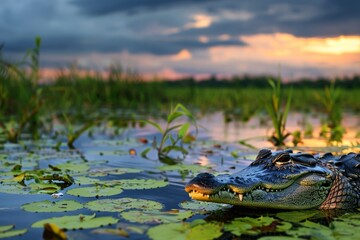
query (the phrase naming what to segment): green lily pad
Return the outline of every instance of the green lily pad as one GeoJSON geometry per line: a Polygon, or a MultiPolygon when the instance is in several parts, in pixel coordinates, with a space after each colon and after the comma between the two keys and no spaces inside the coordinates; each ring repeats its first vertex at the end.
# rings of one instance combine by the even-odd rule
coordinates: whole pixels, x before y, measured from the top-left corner
{"type": "Polygon", "coordinates": [[[103,186],[97,185],[99,186],[82,187],[78,188],[74,188],[67,191],[68,194],[76,196],[87,197],[94,197],[109,196],[116,195],[122,193],[123,190],[118,186],[109,186],[101,185],[103,186]]]}
{"type": "Polygon", "coordinates": [[[14,229],[14,225],[6,225],[4,226],[0,226],[0,232],[3,232],[11,230],[13,227],[14,229]]]}
{"type": "Polygon", "coordinates": [[[66,163],[60,164],[55,166],[63,171],[71,173],[80,174],[86,173],[88,172],[90,168],[90,164],[87,162],[68,162],[66,163]]]}
{"type": "Polygon", "coordinates": [[[163,180],[147,179],[122,179],[120,180],[106,181],[106,184],[119,186],[123,189],[151,189],[164,187],[168,185],[170,183],[168,182],[163,180]]]}
{"type": "Polygon", "coordinates": [[[14,227],[14,225],[6,225],[4,226],[0,226],[0,238],[6,238],[18,236],[25,234],[27,231],[27,229],[12,230],[14,227]]]}
{"type": "Polygon", "coordinates": [[[300,238],[285,236],[264,236],[266,237],[262,237],[257,240],[297,240],[300,238]]]}
{"type": "Polygon", "coordinates": [[[72,211],[77,210],[83,208],[82,204],[72,200],[65,200],[53,202],[46,200],[45,201],[35,202],[22,205],[22,209],[29,212],[61,212],[72,211]]]}
{"type": "Polygon", "coordinates": [[[323,225],[306,220],[305,222],[301,223],[301,227],[287,231],[287,234],[296,237],[303,237],[310,236],[314,239],[328,239],[330,240],[335,239],[333,235],[333,233],[331,229],[323,225]]]}
{"type": "Polygon", "coordinates": [[[224,229],[226,231],[228,231],[237,236],[241,236],[243,234],[251,235],[264,234],[262,233],[284,232],[292,228],[292,224],[284,222],[280,222],[275,219],[271,217],[266,217],[262,216],[258,218],[244,217],[235,219],[228,224],[225,224],[224,229]]]}
{"type": "Polygon", "coordinates": [[[197,173],[204,170],[208,170],[212,168],[207,166],[193,165],[182,164],[178,164],[176,165],[167,165],[159,167],[158,168],[159,170],[164,171],[187,171],[195,173],[197,173]]]}
{"type": "Polygon", "coordinates": [[[153,210],[159,210],[163,208],[163,206],[161,203],[149,200],[140,199],[128,198],[121,198],[117,199],[103,199],[99,200],[91,201],[85,204],[85,207],[93,211],[98,211],[117,212],[121,212],[125,210],[132,209],[153,210]]]}
{"type": "Polygon", "coordinates": [[[298,211],[282,212],[276,214],[276,217],[289,222],[300,222],[304,220],[312,217],[319,213],[319,211],[317,210],[306,210],[302,211],[298,211]]]}
{"type": "Polygon", "coordinates": [[[110,168],[103,168],[93,169],[89,172],[89,176],[98,177],[110,175],[120,175],[128,173],[138,173],[143,171],[139,169],[129,168],[112,168],[108,167],[110,168]]]}
{"type": "Polygon", "coordinates": [[[100,182],[100,180],[96,178],[91,178],[83,176],[78,176],[77,178],[76,176],[75,182],[76,184],[83,185],[88,185],[95,184],[100,182]]]}
{"type": "Polygon", "coordinates": [[[177,239],[190,239],[205,240],[209,240],[217,238],[221,236],[222,234],[221,230],[222,228],[221,224],[215,223],[207,223],[203,220],[199,220],[192,223],[183,222],[179,223],[173,223],[163,224],[150,228],[147,233],[150,238],[154,240],[177,239]]]}
{"type": "Polygon", "coordinates": [[[4,193],[13,194],[37,194],[41,193],[42,194],[49,194],[57,192],[61,188],[55,184],[47,183],[36,183],[32,182],[28,186],[24,186],[17,183],[4,184],[0,184],[0,192],[4,193]]]}
{"type": "Polygon", "coordinates": [[[222,204],[209,202],[191,201],[185,201],[181,203],[180,202],[179,206],[184,209],[194,210],[201,211],[214,211],[226,208],[228,208],[232,207],[232,205],[226,204],[222,204]]]}
{"type": "Polygon", "coordinates": [[[95,228],[108,225],[117,223],[118,221],[119,220],[112,217],[96,217],[96,214],[90,215],[85,215],[81,214],[79,215],[65,216],[59,217],[55,217],[42,220],[36,222],[32,224],[33,229],[34,228],[42,228],[45,223],[52,223],[56,224],[59,228],[71,230],[74,229],[84,229],[95,228]]]}
{"type": "Polygon", "coordinates": [[[27,189],[23,186],[19,184],[15,183],[11,184],[0,184],[0,191],[1,193],[14,194],[28,194],[30,193],[29,189],[27,189]]]}
{"type": "Polygon", "coordinates": [[[27,186],[31,188],[30,193],[36,193],[51,194],[57,192],[61,189],[58,185],[50,183],[32,183],[27,186]]]}
{"type": "Polygon", "coordinates": [[[133,210],[131,211],[127,211],[120,214],[122,218],[123,218],[128,221],[132,222],[145,223],[166,223],[177,222],[181,221],[190,217],[194,214],[192,211],[183,211],[175,210],[166,212],[156,211],[145,211],[133,210]]]}

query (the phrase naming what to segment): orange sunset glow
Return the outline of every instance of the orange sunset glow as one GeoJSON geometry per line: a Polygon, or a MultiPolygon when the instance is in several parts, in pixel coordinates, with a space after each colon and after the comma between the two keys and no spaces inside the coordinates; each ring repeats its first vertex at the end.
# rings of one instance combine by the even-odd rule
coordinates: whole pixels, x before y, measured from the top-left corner
{"type": "Polygon", "coordinates": [[[54,69],[65,68],[75,63],[82,71],[106,72],[110,65],[121,65],[134,70],[147,77],[152,76],[174,79],[178,76],[193,76],[197,78],[212,75],[224,76],[245,75],[278,75],[280,66],[283,79],[294,80],[304,77],[314,79],[320,77],[352,76],[360,74],[360,35],[358,14],[353,14],[352,4],[344,4],[316,2],[296,3],[273,1],[228,1],[221,5],[215,1],[198,2],[190,0],[188,5],[184,5],[177,1],[164,3],[160,1],[152,4],[142,1],[131,3],[120,2],[112,4],[103,3],[101,9],[95,4],[81,4],[70,1],[65,3],[56,2],[61,12],[42,4],[38,15],[27,18],[20,18],[16,16],[26,16],[25,7],[21,8],[7,0],[2,5],[13,18],[3,14],[0,24],[3,33],[0,39],[4,44],[4,55],[15,60],[19,59],[24,51],[32,46],[32,39],[37,35],[42,37],[41,64],[44,80],[54,77],[54,69]],[[52,17],[50,22],[45,13],[49,13],[52,17]],[[10,31],[7,26],[17,26],[10,31]]]}

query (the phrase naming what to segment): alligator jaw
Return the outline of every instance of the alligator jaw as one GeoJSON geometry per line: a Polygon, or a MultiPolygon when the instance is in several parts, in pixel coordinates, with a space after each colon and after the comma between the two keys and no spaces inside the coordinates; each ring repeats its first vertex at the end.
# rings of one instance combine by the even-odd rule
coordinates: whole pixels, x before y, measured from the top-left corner
{"type": "Polygon", "coordinates": [[[225,185],[213,189],[202,186],[201,187],[195,183],[189,183],[185,189],[189,194],[190,197],[195,200],[223,203],[247,207],[264,208],[289,209],[305,209],[317,207],[325,200],[329,190],[329,186],[323,187],[329,183],[329,179],[320,175],[304,175],[295,180],[290,184],[281,188],[278,186],[267,186],[265,187],[260,184],[250,189],[237,188],[235,185],[225,185]],[[316,194],[317,198],[312,197],[316,194]],[[278,187],[275,190],[274,187],[278,187]]]}

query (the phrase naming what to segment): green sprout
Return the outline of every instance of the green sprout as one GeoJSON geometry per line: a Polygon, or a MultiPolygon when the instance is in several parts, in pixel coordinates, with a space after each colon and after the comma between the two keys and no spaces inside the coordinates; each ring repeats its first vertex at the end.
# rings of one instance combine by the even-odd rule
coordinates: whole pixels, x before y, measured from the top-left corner
{"type": "MultiPolygon", "coordinates": [[[[196,128],[196,132],[198,131],[198,127],[195,118],[186,107],[181,104],[177,104],[170,112],[167,117],[167,125],[163,128],[157,123],[153,121],[149,120],[144,120],[142,121],[151,125],[157,129],[161,135],[161,138],[159,144],[154,138],[153,146],[151,146],[157,150],[159,159],[164,161],[171,160],[168,154],[172,151],[176,151],[182,153],[184,156],[188,154],[188,151],[181,145],[188,139],[188,132],[191,126],[193,126],[196,128]],[[179,124],[177,120],[182,117],[186,117],[187,121],[179,124]]],[[[152,148],[148,148],[142,152],[142,156],[146,156],[146,155],[152,148]]]]}
{"type": "Polygon", "coordinates": [[[270,79],[268,82],[272,89],[271,102],[266,104],[266,109],[272,120],[272,122],[274,129],[274,134],[270,137],[269,141],[273,143],[276,146],[285,146],[285,142],[286,138],[292,134],[286,131],[286,123],[291,103],[292,91],[290,93],[285,102],[283,99],[283,93],[281,89],[281,83],[279,78],[276,82],[270,79]]]}

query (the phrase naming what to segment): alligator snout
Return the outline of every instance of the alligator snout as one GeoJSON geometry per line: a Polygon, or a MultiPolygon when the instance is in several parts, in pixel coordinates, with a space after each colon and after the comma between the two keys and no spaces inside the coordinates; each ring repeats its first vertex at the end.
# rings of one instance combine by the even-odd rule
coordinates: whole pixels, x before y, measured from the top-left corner
{"type": "Polygon", "coordinates": [[[185,186],[185,190],[186,192],[190,192],[194,190],[200,191],[205,194],[211,194],[224,185],[223,183],[219,182],[213,174],[207,173],[200,173],[185,186]]]}

